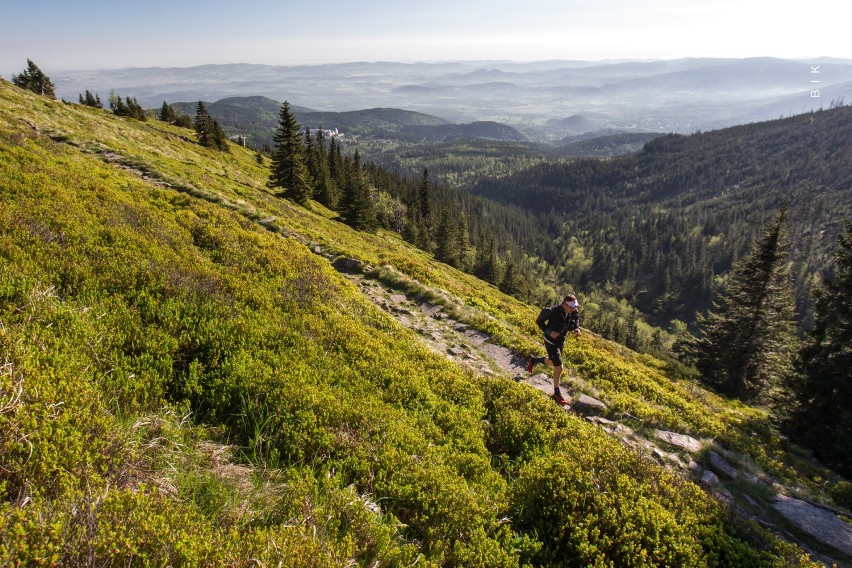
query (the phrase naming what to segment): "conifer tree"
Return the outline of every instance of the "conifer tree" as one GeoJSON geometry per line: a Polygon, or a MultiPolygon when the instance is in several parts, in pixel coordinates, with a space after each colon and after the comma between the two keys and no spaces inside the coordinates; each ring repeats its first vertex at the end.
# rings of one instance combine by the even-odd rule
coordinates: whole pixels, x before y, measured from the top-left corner
{"type": "Polygon", "coordinates": [[[356,149],[353,159],[347,162],[346,179],[341,203],[343,220],[354,229],[365,231],[374,231],[377,225],[377,220],[374,202],[370,193],[370,188],[361,166],[359,153],[356,149]]]}
{"type": "Polygon", "coordinates": [[[99,98],[91,93],[88,89],[85,92],[85,98],[81,93],[80,98],[80,104],[91,107],[96,108],[104,108],[99,98]]]}
{"type": "Polygon", "coordinates": [[[212,132],[212,146],[218,150],[227,152],[230,151],[227,142],[227,138],[222,128],[219,123],[211,118],[212,124],[211,128],[212,132]]]}
{"type": "Polygon", "coordinates": [[[301,129],[291,111],[289,104],[286,100],[282,105],[279,116],[279,124],[273,139],[276,146],[273,154],[269,185],[281,189],[281,195],[304,205],[313,195],[313,186],[307,166],[304,144],[301,135],[301,129]]]}
{"type": "Polygon", "coordinates": [[[55,87],[51,80],[46,76],[32,60],[27,59],[27,68],[21,73],[13,77],[13,83],[17,86],[31,91],[37,94],[48,97],[56,100],[55,87]]]}
{"type": "Polygon", "coordinates": [[[329,157],[322,129],[317,132],[316,140],[313,146],[312,153],[312,157],[309,163],[311,176],[315,183],[315,196],[318,201],[327,207],[333,210],[337,208],[339,198],[337,189],[329,170],[329,157]]]}
{"type": "Polygon", "coordinates": [[[797,362],[794,388],[798,407],[785,426],[793,437],[813,449],[823,462],[847,475],[852,475],[852,455],[849,451],[852,446],[852,221],[846,224],[846,233],[839,237],[839,247],[835,253],[834,277],[815,292],[815,323],[801,351],[797,362]]]}
{"type": "Polygon", "coordinates": [[[697,365],[705,381],[722,392],[745,401],[766,403],[771,401],[785,376],[790,372],[793,354],[796,348],[794,296],[788,262],[789,246],[785,232],[786,208],[782,210],[764,225],[762,237],[753,244],[748,255],[734,266],[730,279],[708,316],[699,318],[699,338],[696,343],[697,365]]]}
{"type": "Polygon", "coordinates": [[[419,206],[422,219],[426,225],[427,229],[431,229],[433,202],[432,186],[429,180],[428,171],[424,168],[418,194],[419,206]]]}
{"type": "Polygon", "coordinates": [[[468,255],[470,249],[469,230],[467,216],[464,212],[461,212],[458,221],[455,246],[458,254],[458,267],[462,270],[467,271],[470,269],[468,255]]]}
{"type": "Polygon", "coordinates": [[[429,179],[428,171],[424,168],[420,184],[413,196],[413,203],[409,206],[417,211],[418,215],[412,216],[412,220],[417,219],[421,225],[416,232],[419,236],[416,246],[427,252],[432,252],[435,247],[433,227],[434,203],[433,189],[429,179]]]}
{"type": "Polygon", "coordinates": [[[329,171],[332,181],[338,189],[338,194],[342,190],[345,180],[345,169],[343,165],[343,160],[340,146],[333,137],[330,142],[328,158],[329,171]]]}
{"type": "Polygon", "coordinates": [[[147,116],[144,110],[135,98],[127,97],[125,107],[127,112],[126,116],[142,121],[147,120],[147,116]]]}
{"type": "Polygon", "coordinates": [[[209,147],[213,145],[213,140],[212,121],[206,109],[204,102],[199,100],[196,106],[196,111],[194,125],[199,145],[209,147]]]}
{"type": "Polygon", "coordinates": [[[435,232],[435,257],[439,260],[454,267],[458,267],[459,263],[457,244],[457,226],[448,208],[443,208],[439,216],[435,232]]]}
{"type": "Polygon", "coordinates": [[[177,118],[176,114],[171,106],[167,104],[164,100],[160,111],[159,120],[168,123],[174,123],[177,118]]]}

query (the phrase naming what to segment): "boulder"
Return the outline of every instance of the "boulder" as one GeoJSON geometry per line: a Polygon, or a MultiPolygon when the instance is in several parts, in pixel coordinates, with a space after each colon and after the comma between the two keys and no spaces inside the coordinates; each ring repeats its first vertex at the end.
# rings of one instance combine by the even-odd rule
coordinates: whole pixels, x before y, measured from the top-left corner
{"type": "Polygon", "coordinates": [[[720,482],[719,478],[716,474],[709,470],[705,470],[700,477],[699,482],[702,486],[707,487],[713,487],[717,486],[720,482]]]}
{"type": "Polygon", "coordinates": [[[354,273],[360,273],[364,271],[364,264],[361,260],[340,256],[332,264],[336,270],[343,272],[354,273]]]}
{"type": "Polygon", "coordinates": [[[731,479],[737,479],[739,476],[737,469],[722,457],[716,453],[712,451],[708,453],[709,465],[713,471],[722,476],[731,479]]]}
{"type": "Polygon", "coordinates": [[[655,430],[655,437],[670,444],[690,452],[697,452],[701,450],[702,444],[699,440],[686,435],[667,431],[655,430]]]}
{"type": "Polygon", "coordinates": [[[603,402],[581,393],[578,398],[571,403],[571,407],[576,412],[588,416],[596,415],[605,412],[608,408],[603,402]]]}
{"type": "Polygon", "coordinates": [[[814,506],[804,501],[782,495],[778,495],[773,506],[778,512],[804,532],[810,535],[822,543],[852,557],[852,525],[845,522],[832,513],[814,506]]]}

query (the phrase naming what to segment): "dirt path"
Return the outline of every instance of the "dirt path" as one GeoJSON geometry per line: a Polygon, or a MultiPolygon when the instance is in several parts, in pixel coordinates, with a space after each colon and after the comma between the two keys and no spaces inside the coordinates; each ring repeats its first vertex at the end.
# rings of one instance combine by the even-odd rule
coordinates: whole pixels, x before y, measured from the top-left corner
{"type": "MultiPolygon", "coordinates": [[[[567,411],[581,415],[628,445],[664,466],[678,471],[702,485],[707,492],[736,507],[743,517],[755,520],[784,539],[795,542],[810,552],[813,558],[829,565],[848,566],[852,565],[816,552],[804,542],[779,525],[779,514],[790,523],[817,541],[842,553],[849,554],[852,538],[852,526],[833,514],[800,500],[787,498],[780,494],[774,507],[762,507],[747,494],[735,496],[722,485],[717,473],[738,469],[719,455],[706,469],[693,460],[710,448],[736,458],[736,454],[726,452],[711,441],[699,440],[683,434],[658,430],[647,436],[621,422],[596,415],[607,410],[603,404],[581,393],[571,393],[571,374],[570,369],[563,380],[563,390],[571,394],[567,411]],[[809,519],[807,526],[800,526],[802,517],[809,519]],[[746,507],[739,500],[743,500],[750,506],[746,507]]],[[[429,350],[481,375],[499,376],[532,386],[548,397],[552,392],[552,380],[546,373],[527,374],[525,357],[491,341],[488,335],[450,317],[441,305],[433,304],[415,296],[410,297],[356,271],[350,273],[343,271],[344,275],[374,303],[395,318],[402,325],[417,332],[429,350]]],[[[780,487],[773,479],[770,483],[758,482],[762,491],[768,486],[780,487]]],[[[746,472],[742,476],[743,480],[755,477],[746,472]]],[[[636,426],[634,417],[626,417],[627,421],[636,426]]]]}

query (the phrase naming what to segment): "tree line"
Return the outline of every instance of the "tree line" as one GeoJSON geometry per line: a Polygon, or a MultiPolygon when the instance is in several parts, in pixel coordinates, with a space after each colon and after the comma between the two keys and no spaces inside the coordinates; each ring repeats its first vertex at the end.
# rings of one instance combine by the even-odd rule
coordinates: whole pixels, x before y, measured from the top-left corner
{"type": "Polygon", "coordinates": [[[777,426],[796,441],[812,449],[821,461],[841,473],[852,475],[852,401],[852,233],[852,222],[846,222],[846,231],[839,236],[832,273],[815,291],[814,326],[801,342],[796,334],[796,313],[789,256],[790,242],[787,233],[787,210],[783,208],[763,226],[763,233],[751,246],[748,254],[734,265],[727,283],[714,300],[712,309],[698,318],[698,335],[687,335],[678,346],[685,359],[694,364],[707,385],[723,394],[771,409],[777,426]]]}
{"type": "MultiPolygon", "coordinates": [[[[311,198],[339,214],[342,221],[358,230],[374,231],[380,228],[396,232],[407,241],[452,266],[476,275],[508,292],[523,297],[533,290],[538,270],[517,245],[509,229],[529,226],[532,220],[529,214],[436,184],[425,167],[418,179],[404,176],[370,163],[364,164],[357,149],[352,156],[344,155],[334,136],[328,141],[321,130],[301,129],[286,100],[281,108],[272,151],[269,184],[283,197],[305,205],[311,198]]],[[[552,294],[541,292],[549,300],[552,294]]]]}
{"type": "MultiPolygon", "coordinates": [[[[795,286],[803,271],[790,259],[817,227],[827,227],[818,214],[831,205],[839,212],[848,210],[842,194],[821,201],[811,192],[809,214],[797,220],[795,240],[789,238],[790,215],[787,203],[761,229],[749,232],[735,222],[751,224],[753,217],[736,218],[743,205],[714,199],[722,214],[710,215],[710,207],[688,207],[695,197],[676,190],[684,184],[698,189],[693,194],[717,190],[720,183],[737,196],[755,196],[738,190],[743,178],[726,171],[729,181],[698,176],[720,164],[684,145],[684,137],[666,137],[648,144],[642,154],[622,160],[586,161],[554,168],[537,168],[540,181],[567,167],[574,174],[566,191],[548,191],[546,181],[533,186],[525,202],[528,212],[434,184],[426,169],[417,181],[362,162],[358,153],[344,157],[334,138],[326,142],[322,133],[302,132],[285,101],[281,110],[268,182],[281,196],[305,205],[312,198],[338,213],[342,221],[359,230],[389,229],[448,264],[473,273],[515,295],[529,295],[535,283],[554,276],[539,259],[562,258],[565,266],[555,280],[560,286],[578,277],[601,256],[617,268],[612,273],[630,283],[651,267],[668,268],[659,273],[666,287],[685,286],[711,292],[712,304],[697,315],[694,335],[685,331],[675,349],[685,362],[695,366],[705,384],[724,394],[771,408],[779,429],[813,450],[824,463],[849,476],[852,470],[852,364],[852,223],[847,220],[829,260],[816,244],[807,249],[824,270],[811,276],[814,300],[811,324],[802,340],[795,330],[805,316],[797,309],[801,294],[795,286]],[[684,223],[660,205],[659,195],[673,197],[692,218],[684,223]],[[725,233],[728,246],[736,238],[748,243],[742,256],[720,254],[717,249],[725,233]],[[653,188],[644,182],[625,184],[625,171],[633,168],[654,178],[653,188]],[[676,166],[662,170],[650,157],[661,153],[674,159],[676,166]],[[638,243],[624,262],[612,262],[627,249],[632,238],[638,243]],[[608,226],[594,215],[605,211],[620,224],[608,226]],[[716,268],[721,265],[726,276],[717,284],[716,268]],[[594,193],[603,186],[611,188],[608,196],[594,193]],[[571,217],[587,221],[582,231],[571,217]],[[626,202],[634,206],[629,212],[619,210],[626,202]],[[700,281],[684,278],[690,274],[701,274],[700,281]],[[684,249],[695,261],[684,263],[684,249]],[[700,163],[684,168],[692,157],[700,163]],[[607,199],[621,192],[622,201],[607,199]]],[[[758,178],[786,183],[786,196],[796,203],[808,189],[842,187],[852,170],[835,171],[818,163],[815,170],[779,173],[768,160],[748,162],[758,178]]],[[[194,125],[200,144],[226,148],[224,136],[199,100],[194,125]]],[[[31,60],[26,70],[14,78],[15,85],[54,98],[52,83],[31,60]]],[[[821,147],[835,163],[850,159],[843,142],[830,134],[821,147]]],[[[111,110],[136,108],[135,100],[110,94],[111,110]]],[[[852,113],[833,109],[832,123],[844,128],[852,113]]],[[[176,123],[177,117],[165,102],[159,119],[176,123]]],[[[87,91],[82,103],[96,106],[99,99],[87,91]]],[[[774,202],[770,196],[759,203],[764,209],[774,202]]],[[[795,166],[812,158],[798,156],[795,166]]]]}

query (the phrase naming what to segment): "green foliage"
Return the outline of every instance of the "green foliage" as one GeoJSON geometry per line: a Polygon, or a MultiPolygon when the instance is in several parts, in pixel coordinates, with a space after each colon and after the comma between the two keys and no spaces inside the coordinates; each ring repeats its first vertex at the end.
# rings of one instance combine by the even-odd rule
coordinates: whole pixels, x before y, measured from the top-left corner
{"type": "Polygon", "coordinates": [[[852,213],[850,197],[852,142],[847,134],[852,126],[852,108],[848,105],[793,117],[686,136],[670,134],[647,143],[639,153],[605,160],[580,159],[568,162],[552,161],[504,175],[478,180],[471,192],[535,213],[539,225],[518,240],[527,252],[565,270],[562,279],[579,291],[599,287],[610,296],[626,299],[652,320],[664,324],[675,318],[692,324],[696,312],[705,310],[734,262],[746,253],[764,219],[784,202],[788,204],[795,300],[801,317],[800,332],[810,327],[812,279],[829,271],[835,239],[852,213]],[[581,259],[569,253],[566,244],[575,238],[584,249],[581,259]]]}
{"type": "Polygon", "coordinates": [[[786,209],[782,209],[776,216],[764,225],[764,234],[753,246],[748,256],[736,265],[714,312],[699,321],[701,334],[697,344],[697,365],[707,382],[724,393],[748,401],[760,400],[764,402],[779,398],[776,392],[785,376],[790,372],[795,345],[793,296],[788,259],[789,243],[786,236],[786,209]]]}
{"type": "Polygon", "coordinates": [[[852,474],[852,458],[847,450],[852,442],[852,321],[852,230],[852,223],[847,222],[846,233],[840,236],[833,278],[817,291],[815,325],[802,348],[796,367],[796,379],[791,381],[799,404],[785,427],[793,436],[815,450],[822,461],[846,474],[852,474]]]}
{"type": "MultiPolygon", "coordinates": [[[[254,561],[291,566],[509,566],[623,561],[628,565],[701,562],[710,565],[779,564],[790,551],[721,517],[714,501],[523,386],[504,378],[480,379],[426,349],[416,337],[370,303],[307,242],[384,268],[383,283],[396,279],[453,308],[452,313],[503,344],[525,352],[536,346],[535,309],[407,245],[392,232],[356,233],[315,202],[310,210],[271,195],[264,184],[267,172],[250,151],[236,147],[226,155],[186,140],[185,133],[169,124],[128,121],[76,105],[60,105],[0,84],[0,358],[0,563],[239,565],[254,561]],[[563,489],[570,498],[565,504],[551,497],[563,489]]],[[[669,380],[656,362],[589,335],[568,345],[565,359],[618,410],[687,430],[757,445],[737,424],[765,416],[725,402],[691,384],[669,380]]]]}
{"type": "MultiPolygon", "coordinates": [[[[223,130],[217,121],[210,116],[203,101],[197,101],[194,123],[198,143],[205,147],[212,148],[222,151],[227,151],[229,150],[226,138],[223,130]]],[[[167,109],[162,109],[161,114],[166,111],[166,116],[169,116],[167,109]]]]}
{"type": "Polygon", "coordinates": [[[845,481],[840,481],[832,486],[829,491],[829,493],[833,500],[839,505],[846,508],[848,510],[852,510],[852,483],[845,481]]]}
{"type": "Polygon", "coordinates": [[[32,60],[27,59],[27,68],[19,74],[13,77],[13,84],[24,89],[31,91],[39,95],[48,97],[52,99],[56,99],[55,92],[55,87],[51,80],[39,68],[32,60]]]}
{"type": "Polygon", "coordinates": [[[110,110],[117,116],[124,116],[136,119],[136,120],[145,121],[147,116],[143,108],[138,103],[135,98],[128,97],[123,101],[120,96],[114,92],[110,92],[109,101],[110,110]]]}
{"type": "Polygon", "coordinates": [[[85,91],[85,97],[80,93],[79,100],[79,104],[95,108],[103,108],[103,105],[100,99],[99,95],[94,95],[88,90],[85,91]]]}
{"type": "Polygon", "coordinates": [[[274,139],[275,144],[269,181],[270,187],[281,189],[283,195],[300,204],[304,204],[313,196],[313,181],[310,177],[307,165],[305,148],[301,136],[301,130],[290,109],[289,103],[285,101],[282,105],[279,116],[279,123],[274,139]]]}

